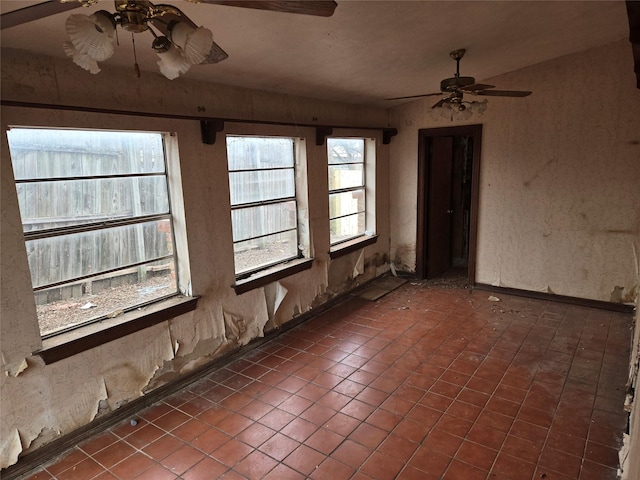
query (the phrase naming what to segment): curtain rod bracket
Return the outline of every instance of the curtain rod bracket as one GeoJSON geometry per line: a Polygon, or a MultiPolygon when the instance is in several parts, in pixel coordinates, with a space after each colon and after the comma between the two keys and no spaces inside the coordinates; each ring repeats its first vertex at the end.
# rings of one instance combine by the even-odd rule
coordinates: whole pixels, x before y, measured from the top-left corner
{"type": "Polygon", "coordinates": [[[224,131],[224,120],[218,119],[212,119],[208,120],[201,120],[200,123],[201,127],[202,143],[210,145],[214,145],[216,141],[216,133],[224,131]]]}
{"type": "Polygon", "coordinates": [[[391,140],[393,136],[397,135],[398,132],[396,128],[384,128],[383,131],[383,144],[386,145],[390,144],[391,140]]]}
{"type": "Polygon", "coordinates": [[[327,126],[316,126],[316,146],[322,146],[325,142],[325,138],[333,133],[333,127],[327,126]]]}

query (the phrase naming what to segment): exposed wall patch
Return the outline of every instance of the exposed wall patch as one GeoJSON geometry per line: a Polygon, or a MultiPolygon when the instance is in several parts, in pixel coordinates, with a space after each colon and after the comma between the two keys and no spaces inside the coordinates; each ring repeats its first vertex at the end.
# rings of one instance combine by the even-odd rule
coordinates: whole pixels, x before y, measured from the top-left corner
{"type": "Polygon", "coordinates": [[[620,286],[614,286],[611,293],[610,298],[610,302],[615,303],[622,303],[622,296],[624,289],[624,287],[620,286]]]}
{"type": "Polygon", "coordinates": [[[60,436],[61,432],[58,430],[53,429],[49,427],[43,427],[37,436],[32,440],[28,446],[24,449],[25,453],[36,449],[50,442],[60,436]]]}

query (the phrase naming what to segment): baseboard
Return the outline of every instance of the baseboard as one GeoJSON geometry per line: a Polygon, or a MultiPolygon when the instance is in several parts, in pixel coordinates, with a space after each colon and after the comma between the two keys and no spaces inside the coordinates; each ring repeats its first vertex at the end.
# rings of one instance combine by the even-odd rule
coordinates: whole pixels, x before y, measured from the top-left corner
{"type": "Polygon", "coordinates": [[[538,292],[512,288],[495,286],[479,283],[475,283],[472,288],[480,290],[536,299],[571,304],[573,305],[626,313],[634,313],[634,305],[609,302],[554,294],[543,292],[538,292]]]}

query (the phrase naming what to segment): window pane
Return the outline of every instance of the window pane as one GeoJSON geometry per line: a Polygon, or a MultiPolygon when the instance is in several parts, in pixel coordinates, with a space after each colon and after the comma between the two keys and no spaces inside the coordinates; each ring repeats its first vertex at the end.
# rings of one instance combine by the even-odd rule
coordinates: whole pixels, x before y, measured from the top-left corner
{"type": "Polygon", "coordinates": [[[41,333],[46,334],[120,311],[130,310],[143,303],[177,293],[172,225],[165,165],[163,136],[159,133],[27,128],[12,128],[7,133],[22,220],[29,266],[36,300],[41,333]],[[158,216],[152,220],[146,216],[158,216]]]}
{"type": "MultiPolygon", "coordinates": [[[[330,209],[329,213],[331,219],[342,216],[365,211],[365,202],[364,189],[354,191],[332,194],[329,195],[329,205],[330,209]]],[[[361,231],[364,232],[364,225],[361,231]]]]}
{"type": "Polygon", "coordinates": [[[329,165],[329,189],[332,190],[362,186],[364,186],[364,173],[363,164],[347,164],[343,165],[329,165]]]}
{"type": "Polygon", "coordinates": [[[252,169],[267,169],[293,167],[294,161],[293,138],[269,137],[241,137],[227,136],[227,142],[228,164],[230,171],[252,169]]]}
{"type": "Polygon", "coordinates": [[[366,184],[364,163],[365,159],[365,140],[361,138],[327,138],[329,201],[330,241],[332,245],[364,234],[366,228],[365,224],[366,214],[365,194],[366,184]]]}
{"type": "Polygon", "coordinates": [[[298,256],[296,187],[294,145],[294,138],[278,137],[226,136],[227,148],[233,237],[234,245],[236,274],[257,270],[298,256]]]}
{"type": "Polygon", "coordinates": [[[260,236],[275,233],[286,230],[295,229],[297,222],[296,205],[294,201],[289,201],[275,204],[265,205],[232,210],[233,242],[241,241],[260,236]]]}
{"type": "MultiPolygon", "coordinates": [[[[36,288],[53,283],[68,281],[85,276],[125,267],[172,254],[171,234],[171,224],[169,219],[90,231],[26,241],[26,246],[33,287],[36,288]]],[[[172,258],[166,262],[173,262],[172,258]]]]}
{"type": "Polygon", "coordinates": [[[6,132],[9,140],[15,180],[29,179],[106,176],[141,173],[165,173],[164,153],[161,135],[156,133],[71,130],[13,128],[6,132]]]}
{"type": "Polygon", "coordinates": [[[64,328],[80,324],[106,316],[115,316],[133,305],[138,305],[175,294],[177,290],[173,263],[166,260],[162,260],[117,272],[94,277],[88,280],[76,282],[35,292],[36,302],[41,334],[46,335],[64,328]]]}
{"type": "Polygon", "coordinates": [[[365,230],[365,213],[358,213],[351,215],[331,220],[330,221],[330,241],[332,244],[361,235],[365,230]]]}
{"type": "Polygon", "coordinates": [[[165,214],[169,212],[167,185],[165,176],[153,176],[149,177],[106,178],[85,180],[68,180],[51,182],[21,183],[16,185],[24,230],[26,232],[120,219],[128,219],[146,215],[165,214]]]}
{"type": "Polygon", "coordinates": [[[237,243],[234,244],[235,266],[237,274],[267,266],[279,263],[286,260],[298,257],[297,235],[296,230],[290,231],[237,243]]]}
{"type": "Polygon", "coordinates": [[[356,163],[360,163],[364,162],[364,139],[348,138],[327,138],[328,158],[329,164],[356,163]]]}
{"type": "Polygon", "coordinates": [[[291,198],[295,196],[295,182],[293,169],[261,170],[237,172],[229,172],[231,205],[235,205],[272,200],[282,198],[291,198]]]}

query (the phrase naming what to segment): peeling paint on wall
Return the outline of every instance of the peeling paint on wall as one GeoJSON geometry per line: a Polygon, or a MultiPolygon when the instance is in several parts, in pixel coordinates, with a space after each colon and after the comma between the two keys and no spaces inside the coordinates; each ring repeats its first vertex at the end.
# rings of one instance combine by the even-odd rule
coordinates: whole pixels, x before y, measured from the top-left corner
{"type": "Polygon", "coordinates": [[[288,291],[280,282],[276,282],[276,295],[274,300],[274,304],[273,311],[274,315],[277,313],[284,299],[288,292],[288,291]]]}
{"type": "Polygon", "coordinates": [[[395,250],[393,253],[393,262],[397,270],[401,271],[410,272],[415,272],[416,268],[416,252],[415,243],[413,244],[404,244],[396,246],[395,250]]]}
{"type": "Polygon", "coordinates": [[[235,348],[235,345],[225,344],[221,338],[212,338],[202,340],[198,342],[192,352],[186,355],[178,356],[171,360],[164,361],[162,366],[155,371],[152,377],[142,389],[142,393],[145,394],[161,386],[177,379],[184,373],[205,364],[220,355],[235,348]]]}
{"type": "Polygon", "coordinates": [[[60,436],[61,432],[57,430],[47,427],[43,427],[36,437],[31,441],[29,445],[25,446],[24,451],[26,453],[35,450],[57,438],[60,436]]]}
{"type": "Polygon", "coordinates": [[[353,269],[352,279],[353,278],[354,279],[358,276],[363,274],[364,272],[364,249],[359,252],[359,253],[353,269]]]}
{"type": "Polygon", "coordinates": [[[28,366],[26,359],[22,359],[22,361],[15,362],[11,364],[5,366],[5,375],[9,376],[16,377],[25,370],[28,366]]]}
{"type": "MultiPolygon", "coordinates": [[[[387,188],[384,182],[376,186],[376,198],[382,199],[376,220],[379,243],[366,248],[366,252],[330,261],[326,195],[320,188],[312,189],[303,213],[303,228],[308,229],[315,260],[311,269],[237,296],[232,287],[235,277],[224,140],[214,145],[202,145],[198,121],[127,116],[2,106],[2,122],[16,124],[171,132],[179,143],[179,167],[184,203],[184,221],[189,255],[180,259],[180,267],[191,270],[191,284],[179,287],[200,297],[196,310],[49,365],[31,353],[41,347],[38,325],[6,137],[2,138],[0,205],[2,209],[2,295],[1,350],[4,375],[0,375],[2,410],[1,420],[0,465],[14,464],[26,445],[32,450],[112,412],[128,402],[204,366],[264,335],[265,327],[275,328],[372,278],[385,266],[380,264],[389,245],[387,188]],[[361,272],[355,281],[352,277],[355,268],[361,272]]],[[[206,109],[211,116],[278,121],[290,120],[291,114],[279,95],[225,87],[214,92],[207,85],[185,80],[177,96],[165,97],[166,80],[151,77],[145,89],[127,89],[128,82],[119,70],[106,69],[90,91],[77,88],[80,80],[74,67],[63,59],[45,59],[3,50],[2,61],[3,98],[29,102],[92,106],[150,113],[155,109],[168,114],[195,114],[194,103],[217,106],[206,109]]],[[[326,146],[315,146],[315,129],[303,127],[225,122],[225,133],[307,136],[308,178],[311,185],[326,185],[326,146]]],[[[300,118],[323,109],[323,122],[339,124],[387,125],[388,113],[383,109],[333,104],[288,96],[286,101],[295,105],[300,118]]],[[[381,145],[381,133],[368,133],[379,136],[375,167],[388,172],[389,147],[381,145]]],[[[344,135],[359,134],[348,129],[344,135]]]]}
{"type": "Polygon", "coordinates": [[[4,432],[0,437],[0,450],[2,454],[0,456],[0,469],[3,469],[18,462],[18,457],[22,451],[22,445],[19,434],[17,429],[13,429],[9,432],[4,432]]]}
{"type": "Polygon", "coordinates": [[[102,378],[96,381],[88,381],[84,383],[78,391],[70,394],[66,400],[71,407],[68,411],[68,415],[74,425],[83,425],[95,419],[99,410],[101,401],[109,399],[105,380],[102,378]]]}
{"type": "Polygon", "coordinates": [[[265,302],[267,307],[268,321],[264,328],[265,332],[267,332],[279,327],[291,317],[289,309],[284,307],[293,301],[292,297],[289,293],[289,289],[280,281],[264,287],[265,302]]]}
{"type": "Polygon", "coordinates": [[[247,325],[245,320],[241,317],[235,315],[231,313],[224,311],[225,339],[237,343],[239,346],[241,337],[247,332],[247,325]]]}
{"type": "MultiPolygon", "coordinates": [[[[619,452],[620,472],[620,480],[631,480],[640,477],[640,455],[638,452],[638,445],[640,445],[640,400],[638,397],[638,376],[640,364],[640,316],[638,308],[640,305],[640,299],[636,297],[635,304],[636,310],[632,348],[630,357],[629,374],[626,387],[627,394],[625,400],[624,409],[629,412],[628,433],[623,433],[623,445],[619,452]]],[[[637,275],[640,282],[640,274],[637,275]]]]}
{"type": "Polygon", "coordinates": [[[610,298],[609,301],[613,303],[621,303],[622,301],[622,294],[624,290],[624,287],[620,286],[614,286],[611,292],[610,298]]]}

